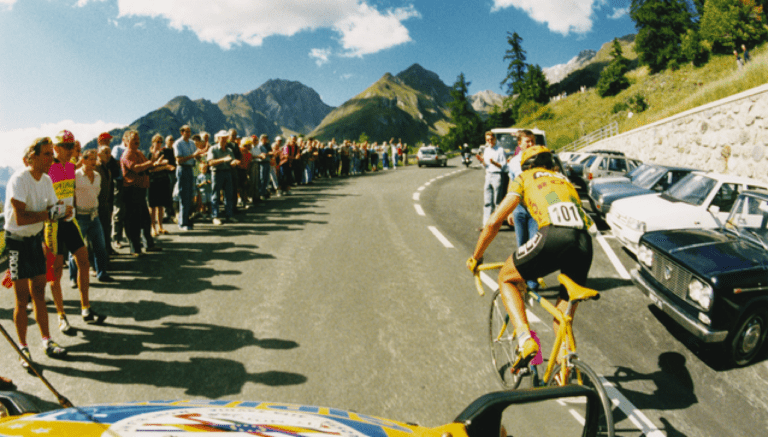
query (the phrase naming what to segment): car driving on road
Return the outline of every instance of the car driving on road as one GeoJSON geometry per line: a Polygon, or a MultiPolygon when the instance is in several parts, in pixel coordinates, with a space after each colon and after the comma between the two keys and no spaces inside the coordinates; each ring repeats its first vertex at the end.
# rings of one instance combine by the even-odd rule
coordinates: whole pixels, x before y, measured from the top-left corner
{"type": "Polygon", "coordinates": [[[445,167],[447,164],[447,158],[445,154],[438,148],[434,146],[426,146],[420,148],[417,154],[418,167],[425,166],[441,166],[445,167]]]}

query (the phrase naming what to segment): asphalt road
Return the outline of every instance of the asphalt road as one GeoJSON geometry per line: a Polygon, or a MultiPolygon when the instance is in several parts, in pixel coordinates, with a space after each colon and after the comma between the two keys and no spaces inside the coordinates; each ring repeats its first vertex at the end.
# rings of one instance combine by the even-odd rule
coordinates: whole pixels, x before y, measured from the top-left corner
{"type": "MultiPolygon", "coordinates": [[[[66,306],[77,335],[68,337],[54,331],[54,338],[71,352],[67,361],[52,360],[43,355],[36,326],[29,327],[31,352],[52,384],[76,405],[152,399],[260,400],[330,406],[432,427],[450,421],[476,397],[498,388],[488,365],[487,316],[490,294],[479,298],[464,264],[476,241],[481,220],[483,171],[465,168],[454,158],[447,168],[406,168],[345,179],[323,180],[240,216],[239,223],[218,227],[200,223],[193,232],[160,237],[163,252],[138,259],[115,258],[112,273],[119,281],[115,286],[92,285],[93,308],[110,316],[105,327],[87,326],[78,316],[77,292],[64,284],[66,306]]],[[[702,348],[651,307],[645,297],[619,271],[632,268],[634,261],[609,238],[594,242],[595,254],[588,285],[602,292],[601,300],[581,305],[574,322],[581,358],[599,373],[614,396],[617,435],[718,436],[758,435],[768,428],[768,363],[764,361],[743,369],[720,369],[715,354],[702,348]],[[615,253],[618,270],[607,253],[615,253]]],[[[0,370],[46,409],[55,408],[55,399],[40,382],[23,372],[9,345],[0,346],[0,370]]],[[[514,232],[505,229],[487,252],[486,261],[504,260],[515,249],[514,232]]],[[[13,334],[11,291],[0,292],[0,323],[13,334]]],[[[551,323],[542,310],[534,308],[535,328],[545,342],[552,337],[551,323]]],[[[542,295],[555,295],[553,275],[542,295]]]]}

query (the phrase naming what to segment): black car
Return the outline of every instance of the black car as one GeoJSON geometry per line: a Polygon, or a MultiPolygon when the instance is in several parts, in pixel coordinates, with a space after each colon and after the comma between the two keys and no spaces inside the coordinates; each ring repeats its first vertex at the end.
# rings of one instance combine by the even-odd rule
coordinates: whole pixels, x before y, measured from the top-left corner
{"type": "Polygon", "coordinates": [[[635,283],[655,305],[693,335],[706,343],[718,343],[724,346],[725,356],[731,365],[743,366],[755,361],[764,345],[768,328],[768,218],[768,192],[744,191],[739,196],[731,210],[728,220],[718,229],[697,229],[646,232],[641,238],[637,257],[639,267],[631,273],[635,283]]]}

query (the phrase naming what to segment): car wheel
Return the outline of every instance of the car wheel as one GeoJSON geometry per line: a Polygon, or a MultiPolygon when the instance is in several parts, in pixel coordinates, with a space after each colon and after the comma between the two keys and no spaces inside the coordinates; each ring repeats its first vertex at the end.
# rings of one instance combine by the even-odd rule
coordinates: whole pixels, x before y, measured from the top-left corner
{"type": "Polygon", "coordinates": [[[445,161],[443,161],[442,165],[443,167],[447,167],[447,160],[445,161]]]}
{"type": "Polygon", "coordinates": [[[736,330],[730,335],[727,345],[731,364],[738,366],[744,366],[750,364],[759,353],[765,341],[768,324],[768,308],[760,307],[751,310],[743,317],[737,326],[736,330]]]}

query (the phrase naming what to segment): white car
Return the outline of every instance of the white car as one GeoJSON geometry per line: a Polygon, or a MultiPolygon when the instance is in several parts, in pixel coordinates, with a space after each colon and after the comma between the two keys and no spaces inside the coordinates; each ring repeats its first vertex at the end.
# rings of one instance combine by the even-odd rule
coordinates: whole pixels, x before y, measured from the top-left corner
{"type": "Polygon", "coordinates": [[[673,185],[666,191],[660,194],[651,194],[626,198],[615,201],[606,216],[606,221],[611,228],[614,236],[630,251],[637,254],[640,237],[646,232],[660,230],[692,228],[717,228],[727,219],[730,209],[741,191],[752,189],[768,190],[768,184],[761,181],[736,176],[697,171],[691,173],[673,185]]]}

